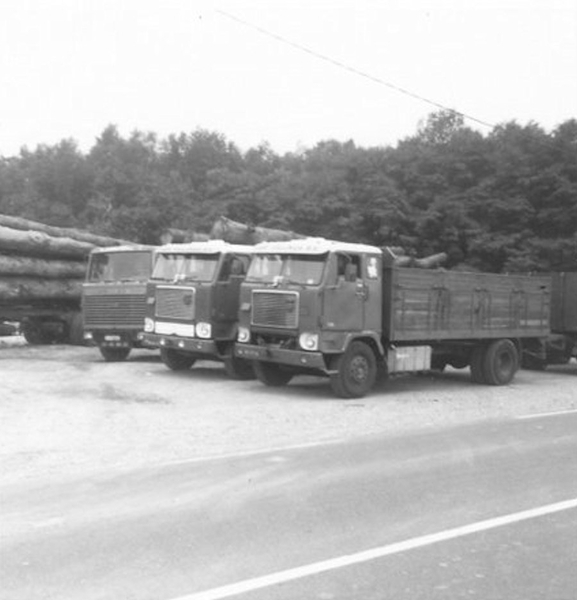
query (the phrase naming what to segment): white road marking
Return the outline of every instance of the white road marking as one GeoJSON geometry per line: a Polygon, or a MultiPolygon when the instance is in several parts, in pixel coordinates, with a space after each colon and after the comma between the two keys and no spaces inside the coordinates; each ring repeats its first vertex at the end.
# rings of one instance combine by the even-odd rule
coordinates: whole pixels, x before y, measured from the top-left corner
{"type": "Polygon", "coordinates": [[[250,579],[208,590],[174,598],[171,600],[219,600],[298,579],[372,560],[468,535],[566,510],[577,508],[577,498],[568,500],[486,520],[432,534],[426,535],[396,543],[330,559],[250,579]]]}
{"type": "Polygon", "coordinates": [[[306,442],[301,444],[264,448],[254,450],[250,450],[233,453],[218,454],[178,460],[163,462],[153,467],[161,467],[173,466],[203,462],[223,460],[256,456],[264,454],[271,454],[310,448],[314,448],[324,446],[335,445],[349,440],[345,438],[339,439],[332,439],[314,442],[306,442]]]}
{"type": "Polygon", "coordinates": [[[523,415],[516,417],[519,419],[528,419],[544,417],[553,416],[563,415],[568,414],[577,413],[577,409],[567,409],[569,410],[555,411],[523,415]]]}

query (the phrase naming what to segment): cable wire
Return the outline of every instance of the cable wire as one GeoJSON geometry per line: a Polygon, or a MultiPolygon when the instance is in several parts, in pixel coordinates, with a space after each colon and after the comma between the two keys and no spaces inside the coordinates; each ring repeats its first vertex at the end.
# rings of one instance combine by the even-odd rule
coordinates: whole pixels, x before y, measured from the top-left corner
{"type": "Polygon", "coordinates": [[[437,108],[450,112],[468,120],[492,129],[496,127],[495,125],[482,120],[410,91],[406,89],[372,75],[347,64],[320,53],[255,24],[247,21],[221,9],[215,9],[217,13],[238,23],[251,28],[268,37],[306,53],[318,59],[329,63],[337,67],[403,94],[420,101],[424,102],[437,108]]]}

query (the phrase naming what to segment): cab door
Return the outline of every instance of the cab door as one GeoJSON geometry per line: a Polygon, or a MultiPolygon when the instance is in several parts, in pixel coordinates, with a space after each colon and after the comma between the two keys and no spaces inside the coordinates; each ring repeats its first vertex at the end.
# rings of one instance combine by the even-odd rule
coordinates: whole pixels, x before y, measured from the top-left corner
{"type": "Polygon", "coordinates": [[[363,331],[365,318],[365,307],[368,295],[368,291],[362,276],[362,255],[350,253],[336,253],[330,256],[326,284],[323,295],[323,309],[321,317],[323,329],[347,332],[363,331]]]}

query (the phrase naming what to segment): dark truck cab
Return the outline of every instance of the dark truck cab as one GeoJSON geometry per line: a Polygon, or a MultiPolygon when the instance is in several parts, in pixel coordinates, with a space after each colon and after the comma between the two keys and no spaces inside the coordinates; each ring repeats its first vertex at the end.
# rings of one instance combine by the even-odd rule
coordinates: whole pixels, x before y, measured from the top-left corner
{"type": "Polygon", "coordinates": [[[270,387],[286,384],[297,373],[328,375],[334,393],[341,397],[362,397],[374,386],[378,373],[413,372],[444,368],[447,364],[459,369],[470,366],[473,382],[504,386],[512,380],[520,364],[521,340],[540,340],[549,333],[550,278],[461,272],[395,266],[392,254],[377,247],[318,239],[259,243],[241,290],[238,337],[235,352],[237,357],[253,361],[257,378],[270,387]]]}
{"type": "Polygon", "coordinates": [[[136,246],[121,246],[93,249],[90,254],[86,280],[82,290],[82,309],[85,340],[97,345],[105,361],[121,361],[127,358],[132,348],[151,347],[146,344],[143,336],[146,300],[146,284],[152,272],[156,247],[143,245],[136,246]]]}
{"type": "Polygon", "coordinates": [[[148,343],[159,347],[162,361],[172,370],[182,370],[190,368],[197,359],[222,361],[229,376],[239,379],[254,377],[250,362],[235,357],[232,350],[237,334],[238,305],[240,289],[251,260],[253,246],[234,245],[218,240],[181,244],[169,244],[159,248],[157,261],[147,288],[147,310],[145,322],[145,339],[148,343]]]}

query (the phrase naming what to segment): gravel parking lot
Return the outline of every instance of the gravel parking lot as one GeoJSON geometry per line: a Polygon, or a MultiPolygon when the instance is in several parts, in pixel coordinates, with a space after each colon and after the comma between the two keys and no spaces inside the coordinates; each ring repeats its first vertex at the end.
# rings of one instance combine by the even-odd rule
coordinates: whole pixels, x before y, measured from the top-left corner
{"type": "Polygon", "coordinates": [[[334,398],[326,379],[309,377],[296,378],[285,388],[268,388],[256,381],[230,381],[219,364],[199,362],[188,372],[171,372],[160,361],[157,352],[137,351],[124,363],[105,363],[96,348],[65,346],[29,346],[19,337],[0,338],[0,477],[2,483],[61,479],[103,471],[116,472],[141,467],[291,446],[322,443],[367,435],[395,436],[407,431],[446,427],[460,423],[577,408],[577,363],[551,368],[544,373],[520,371],[512,385],[501,388],[471,384],[468,369],[434,374],[400,376],[382,384],[364,399],[346,400],[334,398]]]}

